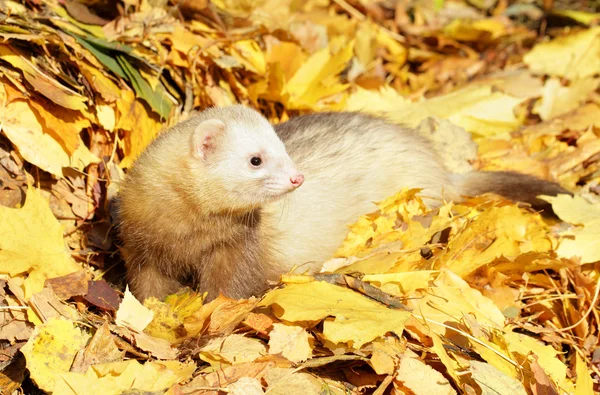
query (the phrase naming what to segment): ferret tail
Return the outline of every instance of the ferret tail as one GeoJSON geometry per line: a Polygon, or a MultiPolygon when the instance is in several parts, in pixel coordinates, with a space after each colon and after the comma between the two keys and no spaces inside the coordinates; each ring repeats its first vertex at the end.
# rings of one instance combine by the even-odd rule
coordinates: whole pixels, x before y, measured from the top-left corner
{"type": "Polygon", "coordinates": [[[540,195],[544,195],[555,196],[559,194],[567,194],[572,196],[573,194],[556,183],[540,179],[532,176],[519,173],[502,171],[494,172],[486,172],[482,171],[463,174],[453,175],[455,184],[460,195],[465,196],[476,196],[487,192],[491,192],[517,202],[529,203],[534,209],[543,211],[549,213],[553,213],[549,203],[536,197],[540,195]]]}

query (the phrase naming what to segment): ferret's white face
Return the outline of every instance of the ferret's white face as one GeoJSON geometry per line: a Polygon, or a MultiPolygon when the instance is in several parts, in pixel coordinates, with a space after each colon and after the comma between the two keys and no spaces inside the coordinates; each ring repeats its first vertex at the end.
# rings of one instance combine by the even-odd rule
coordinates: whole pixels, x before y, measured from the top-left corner
{"type": "Polygon", "coordinates": [[[227,187],[234,197],[250,206],[257,205],[277,199],[288,193],[293,191],[302,184],[304,178],[288,155],[284,145],[276,135],[271,125],[267,124],[262,130],[239,125],[230,125],[227,137],[230,141],[227,145],[232,148],[222,152],[223,155],[213,170],[218,171],[227,182],[227,187]]]}
{"type": "Polygon", "coordinates": [[[291,192],[302,185],[304,178],[288,155],[284,145],[275,132],[272,126],[256,112],[250,122],[245,119],[241,122],[229,121],[225,124],[213,120],[203,122],[209,126],[208,133],[201,134],[202,138],[194,144],[201,147],[195,159],[201,161],[204,175],[208,175],[211,184],[202,183],[214,193],[215,198],[230,200],[221,205],[230,209],[245,209],[258,207],[265,203],[278,199],[291,192]],[[215,134],[211,131],[216,126],[225,129],[215,134]]]}

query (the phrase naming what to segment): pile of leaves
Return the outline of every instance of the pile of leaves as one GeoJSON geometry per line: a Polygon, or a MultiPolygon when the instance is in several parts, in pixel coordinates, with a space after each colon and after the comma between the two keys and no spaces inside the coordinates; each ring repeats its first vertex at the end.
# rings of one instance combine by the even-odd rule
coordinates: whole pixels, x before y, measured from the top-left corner
{"type": "Polygon", "coordinates": [[[41,391],[62,394],[145,392],[179,394],[454,394],[589,394],[600,390],[600,364],[598,295],[600,288],[600,33],[598,9],[574,10],[545,2],[546,11],[530,2],[491,1],[277,0],[243,1],[62,0],[13,2],[0,2],[0,318],[0,389],[6,394],[41,391]],[[547,198],[559,220],[489,194],[427,210],[416,190],[403,190],[376,205],[350,228],[348,237],[320,274],[288,273],[264,296],[237,301],[221,296],[206,304],[201,293],[185,290],[161,300],[147,299],[143,305],[126,290],[111,217],[111,203],[129,166],[161,129],[209,106],[242,103],[260,110],[274,123],[304,112],[350,110],[377,114],[415,128],[433,141],[446,165],[457,173],[475,170],[514,170],[561,183],[576,195],[547,198]]]}

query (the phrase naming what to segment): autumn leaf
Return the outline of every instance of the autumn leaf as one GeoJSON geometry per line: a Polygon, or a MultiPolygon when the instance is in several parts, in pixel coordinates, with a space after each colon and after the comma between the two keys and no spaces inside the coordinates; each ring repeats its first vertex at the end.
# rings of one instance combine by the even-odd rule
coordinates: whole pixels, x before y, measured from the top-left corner
{"type": "Polygon", "coordinates": [[[409,316],[407,311],[391,310],[352,291],[323,282],[316,281],[304,284],[289,284],[284,289],[272,291],[261,301],[261,305],[271,306],[278,318],[289,322],[306,321],[319,321],[324,319],[323,336],[334,343],[347,342],[356,348],[388,332],[398,333],[402,331],[404,323],[409,316]]]}
{"type": "Polygon", "coordinates": [[[106,392],[118,392],[135,390],[152,392],[157,391],[164,391],[177,383],[190,377],[196,365],[182,363],[177,361],[153,362],[142,364],[135,360],[129,360],[120,362],[100,364],[91,367],[84,373],[65,372],[60,375],[54,390],[56,393],[71,394],[80,394],[87,393],[91,387],[106,392]]]}
{"type": "Polygon", "coordinates": [[[535,47],[529,53],[525,55],[524,60],[533,72],[566,78],[570,80],[576,80],[593,76],[600,67],[600,57],[599,53],[600,49],[600,27],[595,27],[587,30],[557,38],[549,42],[539,44],[535,47]]]}
{"type": "Polygon", "coordinates": [[[126,155],[121,163],[121,167],[129,167],[142,152],[146,147],[156,136],[162,127],[159,121],[153,115],[148,113],[142,103],[134,98],[134,94],[130,91],[125,91],[121,99],[117,101],[117,105],[119,112],[119,116],[115,128],[125,130],[126,135],[122,145],[126,155]]]}
{"type": "Polygon", "coordinates": [[[232,334],[225,337],[212,339],[204,346],[200,349],[200,358],[209,363],[217,366],[221,363],[237,364],[240,363],[251,362],[266,354],[266,347],[257,339],[250,338],[240,334],[232,334]]]}
{"type": "Polygon", "coordinates": [[[127,288],[116,315],[115,322],[119,325],[130,327],[139,332],[143,331],[153,319],[154,315],[153,311],[148,309],[139,302],[127,288]]]}
{"type": "Polygon", "coordinates": [[[592,204],[579,196],[560,195],[557,197],[545,197],[543,198],[551,203],[554,211],[560,218],[574,226],[571,230],[567,230],[560,233],[562,237],[556,253],[565,258],[577,257],[581,257],[581,263],[590,263],[600,261],[600,211],[597,204],[592,204]]]}
{"type": "Polygon", "coordinates": [[[312,357],[312,348],[309,341],[309,335],[304,328],[297,326],[292,326],[276,323],[275,323],[269,337],[269,354],[281,354],[292,362],[302,362],[312,357]]]}
{"type": "MultiPolygon", "coordinates": [[[[375,393],[382,394],[592,393],[598,389],[594,354],[598,325],[596,315],[600,228],[598,201],[600,176],[599,35],[597,10],[585,2],[533,2],[458,1],[382,2],[330,0],[289,0],[231,1],[20,2],[0,1],[0,205],[0,223],[1,387],[7,392],[39,391],[70,394],[138,392],[142,393],[317,394],[375,393]],[[143,150],[165,129],[203,109],[240,103],[256,109],[275,125],[305,113],[347,110],[383,117],[428,141],[441,164],[453,174],[484,170],[516,171],[561,184],[574,194],[547,198],[557,218],[491,194],[431,204],[418,189],[402,189],[376,203],[360,217],[347,220],[348,236],[327,262],[310,262],[321,271],[306,273],[302,261],[291,271],[269,278],[269,289],[246,300],[221,296],[205,301],[204,289],[185,289],[161,300],[149,298],[142,304],[128,291],[119,248],[119,185],[143,150]]],[[[317,134],[306,151],[310,156],[328,137],[317,134]]],[[[175,267],[169,255],[161,257],[164,274],[175,267]]],[[[186,176],[173,178],[187,188],[194,181],[186,176]]],[[[374,177],[385,177],[386,168],[371,170],[374,177]]],[[[332,219],[324,215],[317,226],[327,226],[332,219]]],[[[160,191],[162,179],[147,187],[160,191]]],[[[415,146],[409,145],[401,155],[410,155],[415,146]]],[[[182,170],[171,164],[174,177],[182,170]]]]}
{"type": "Polygon", "coordinates": [[[58,374],[68,372],[78,351],[84,346],[90,337],[87,333],[76,327],[73,322],[63,319],[53,319],[42,325],[37,327],[29,340],[22,350],[27,360],[27,366],[32,376],[32,378],[40,388],[48,392],[56,392],[56,384],[61,382],[58,374]]]}
{"type": "Polygon", "coordinates": [[[480,387],[482,391],[482,394],[518,394],[523,395],[527,394],[522,384],[517,380],[505,375],[488,364],[483,363],[476,361],[471,361],[471,370],[474,380],[480,387]]]}
{"type": "Polygon", "coordinates": [[[53,174],[59,177],[63,177],[62,169],[70,165],[69,156],[63,147],[51,136],[45,132],[30,104],[24,100],[15,100],[5,105],[3,109],[2,131],[19,150],[24,159],[40,168],[53,174]]]}
{"type": "Polygon", "coordinates": [[[290,79],[286,85],[285,90],[290,96],[288,103],[288,107],[292,109],[319,108],[318,102],[330,96],[344,91],[348,86],[338,84],[334,77],[341,72],[352,55],[352,51],[354,42],[346,42],[346,39],[340,39],[332,41],[328,47],[321,50],[309,57],[290,79]]]}
{"type": "Polygon", "coordinates": [[[26,275],[23,286],[26,298],[41,290],[46,279],[69,274],[81,269],[73,260],[64,243],[62,227],[52,213],[47,202],[35,187],[29,187],[27,193],[25,204],[22,209],[12,209],[0,206],[0,215],[3,225],[0,230],[0,272],[13,276],[26,275]]]}
{"type": "Polygon", "coordinates": [[[400,360],[399,364],[400,366],[394,378],[394,386],[397,391],[394,393],[402,393],[404,388],[416,394],[432,394],[447,395],[456,394],[449,381],[440,373],[420,360],[414,354],[403,356],[400,360]]]}

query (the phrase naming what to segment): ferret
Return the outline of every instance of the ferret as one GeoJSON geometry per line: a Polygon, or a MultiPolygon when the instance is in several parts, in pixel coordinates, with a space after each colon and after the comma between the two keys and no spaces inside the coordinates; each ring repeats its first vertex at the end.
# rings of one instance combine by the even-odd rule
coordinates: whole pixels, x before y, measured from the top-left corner
{"type": "Polygon", "coordinates": [[[140,300],[153,296],[160,298],[188,285],[207,293],[210,300],[220,293],[232,298],[243,298],[259,294],[268,287],[268,280],[275,280],[295,265],[307,264],[313,273],[322,262],[330,258],[343,241],[350,225],[361,215],[373,211],[373,202],[380,201],[405,187],[421,188],[427,206],[436,207],[447,201],[460,201],[462,197],[491,192],[541,208],[548,204],[535,196],[570,193],[557,184],[521,174],[506,172],[476,172],[459,175],[451,174],[442,164],[426,138],[381,118],[358,113],[343,112],[302,115],[273,127],[259,112],[242,106],[208,109],[166,130],[150,144],[129,171],[119,193],[119,231],[130,290],[140,300]]]}

